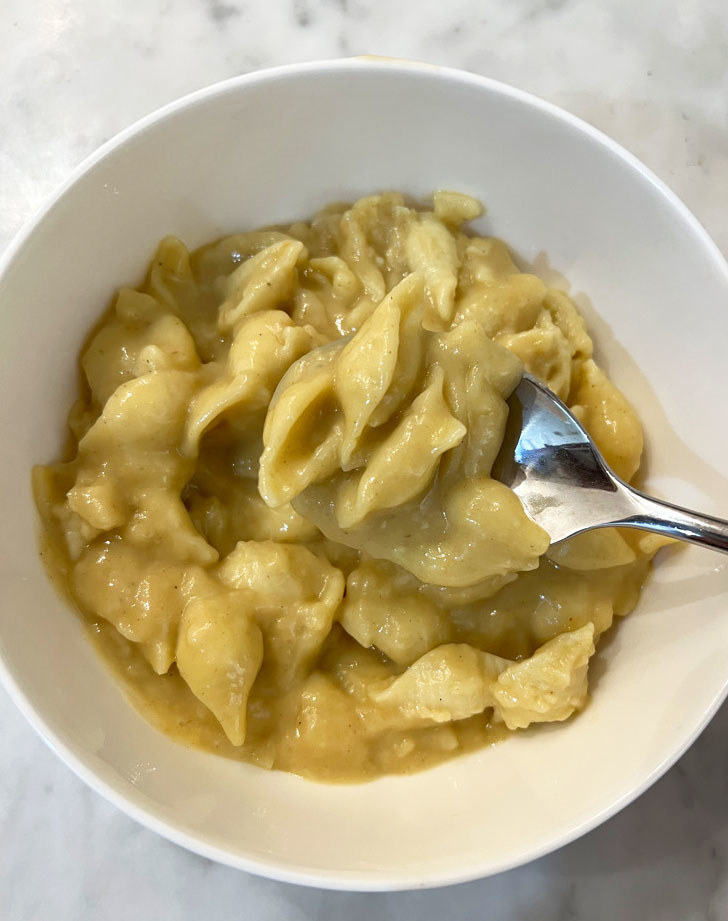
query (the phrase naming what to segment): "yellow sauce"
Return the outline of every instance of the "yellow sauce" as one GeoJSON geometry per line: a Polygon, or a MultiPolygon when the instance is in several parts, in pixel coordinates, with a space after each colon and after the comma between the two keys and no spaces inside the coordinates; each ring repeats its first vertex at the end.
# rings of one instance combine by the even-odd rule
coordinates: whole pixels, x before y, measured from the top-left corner
{"type": "Polygon", "coordinates": [[[642,447],[641,427],[627,401],[595,364],[585,325],[567,296],[518,271],[501,241],[468,236],[460,225],[480,213],[478,202],[456,193],[439,192],[430,211],[415,208],[394,193],[328,208],[307,223],[231,236],[190,254],[176,238],[162,241],[142,287],[121,290],[80,357],[85,386],[68,419],[73,442],[69,461],[33,470],[48,568],[89,623],[92,638],[138,709],[161,730],[189,745],[318,779],[347,781],[418,770],[536,723],[565,719],[586,703],[588,663],[599,635],[634,606],[660,540],[616,531],[589,532],[549,552],[547,535],[528,519],[514,494],[489,476],[507,421],[507,399],[524,368],[547,383],[580,417],[621,477],[635,475],[642,447]]]}

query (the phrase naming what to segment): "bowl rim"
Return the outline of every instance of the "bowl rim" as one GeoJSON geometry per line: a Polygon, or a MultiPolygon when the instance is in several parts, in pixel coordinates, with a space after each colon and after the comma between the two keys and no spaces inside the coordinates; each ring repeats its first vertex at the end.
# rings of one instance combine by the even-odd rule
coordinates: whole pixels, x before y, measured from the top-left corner
{"type": "MultiPolygon", "coordinates": [[[[627,806],[664,775],[701,734],[728,695],[728,670],[723,686],[699,722],[643,780],[598,812],[542,843],[525,849],[519,856],[483,866],[476,858],[456,872],[450,870],[420,871],[409,869],[394,873],[309,869],[276,860],[263,860],[234,853],[205,841],[203,837],[179,829],[173,821],[158,817],[140,792],[123,788],[121,777],[118,782],[104,777],[66,743],[31,703],[6,664],[0,647],[0,682],[22,714],[43,740],[80,779],[126,815],[175,844],[210,860],[281,882],[344,891],[374,892],[435,888],[484,878],[527,864],[576,840],[627,806]]],[[[433,74],[451,82],[468,85],[515,100],[541,112],[597,142],[646,180],[686,223],[728,285],[728,262],[716,243],[682,200],[650,169],[623,146],[586,121],[536,95],[494,79],[457,68],[401,59],[369,56],[325,59],[265,68],[222,80],[184,95],[138,119],[89,154],[45,200],[8,243],[0,258],[0,279],[4,275],[26,243],[58,201],[98,163],[141,133],[182,111],[231,92],[308,73],[347,73],[388,70],[399,73],[433,74]]]]}

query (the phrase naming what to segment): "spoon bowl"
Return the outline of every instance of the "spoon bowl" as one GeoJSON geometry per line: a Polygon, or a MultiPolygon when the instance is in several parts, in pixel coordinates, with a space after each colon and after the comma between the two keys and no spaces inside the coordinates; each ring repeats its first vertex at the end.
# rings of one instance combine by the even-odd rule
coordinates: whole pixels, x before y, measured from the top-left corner
{"type": "Polygon", "coordinates": [[[509,400],[509,416],[503,443],[491,474],[513,490],[518,496],[527,514],[549,534],[553,544],[590,529],[613,526],[630,527],[654,531],[670,537],[728,552],[728,521],[693,512],[650,497],[632,487],[615,474],[607,464],[590,436],[564,403],[551,391],[531,375],[525,374],[509,400]]]}

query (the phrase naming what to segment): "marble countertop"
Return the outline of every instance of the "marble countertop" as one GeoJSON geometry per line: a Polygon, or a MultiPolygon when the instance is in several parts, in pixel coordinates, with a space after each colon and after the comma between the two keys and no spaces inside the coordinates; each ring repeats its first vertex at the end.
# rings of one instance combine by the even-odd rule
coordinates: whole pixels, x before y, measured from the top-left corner
{"type": "MultiPolygon", "coordinates": [[[[0,6],[0,250],[48,194],[86,154],[140,116],[189,91],[235,74],[279,63],[366,53],[421,59],[473,70],[537,93],[597,125],[643,159],[686,201],[722,248],[728,253],[728,6],[721,0],[697,0],[668,9],[660,0],[511,0],[399,0],[106,0],[4,0],[0,6]]],[[[526,867],[487,880],[431,892],[367,895],[309,890],[259,879],[194,856],[135,824],[87,788],[44,746],[0,689],[0,919],[10,921],[113,921],[130,918],[188,919],[361,919],[377,916],[402,919],[487,918],[547,921],[633,919],[644,921],[721,921],[728,918],[728,705],[724,706],[696,744],[662,780],[622,813],[581,840],[526,867]]]]}

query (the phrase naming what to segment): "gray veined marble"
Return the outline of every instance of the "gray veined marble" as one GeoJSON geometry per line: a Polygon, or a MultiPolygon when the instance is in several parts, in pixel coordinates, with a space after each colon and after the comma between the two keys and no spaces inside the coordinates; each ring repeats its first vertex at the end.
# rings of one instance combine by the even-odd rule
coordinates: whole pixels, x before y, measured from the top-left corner
{"type": "MultiPolygon", "coordinates": [[[[575,112],[622,142],[664,178],[691,207],[724,251],[728,251],[728,4],[713,0],[667,5],[657,0],[450,0],[103,0],[4,0],[0,5],[0,248],[76,164],[102,142],[145,113],[200,86],[264,65],[362,53],[422,59],[477,71],[534,92],[575,112]]],[[[609,921],[619,918],[647,921],[726,921],[728,917],[728,710],[725,706],[689,753],[657,784],[628,809],[581,840],[529,866],[491,879],[441,891],[384,895],[355,895],[307,890],[257,879],[195,857],[136,825],[79,782],[39,740],[0,691],[0,921],[126,921],[130,919],[320,919],[501,919],[505,921],[609,921]]]]}

